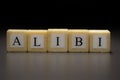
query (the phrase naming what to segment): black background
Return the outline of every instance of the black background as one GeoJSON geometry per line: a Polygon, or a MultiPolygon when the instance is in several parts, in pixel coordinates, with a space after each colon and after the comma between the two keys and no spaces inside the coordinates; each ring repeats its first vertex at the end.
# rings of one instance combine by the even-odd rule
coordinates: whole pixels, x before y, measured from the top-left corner
{"type": "Polygon", "coordinates": [[[57,14],[53,15],[53,14],[51,15],[47,14],[49,15],[41,16],[30,16],[26,15],[22,16],[5,16],[5,18],[4,18],[2,26],[7,26],[7,28],[29,28],[27,29],[31,28],[29,29],[34,28],[53,28],[51,27],[56,28],[85,28],[87,29],[92,28],[90,29],[94,28],[92,29],[96,28],[103,29],[101,28],[106,29],[111,29],[113,25],[112,20],[112,16],[109,14],[103,15],[102,13],[101,15],[93,13],[86,14],[87,12],[85,14],[83,13],[75,12],[77,13],[73,13],[73,15],[68,14],[70,13],[65,14],[67,13],[61,13],[61,15],[55,15],[57,14]]]}
{"type": "Polygon", "coordinates": [[[35,29],[39,29],[56,28],[77,28],[96,29],[117,29],[119,25],[119,21],[117,21],[118,17],[118,13],[119,15],[117,8],[118,7],[117,2],[115,4],[113,1],[109,1],[103,0],[105,1],[89,0],[91,1],[87,0],[64,0],[48,1],[44,0],[46,1],[35,2],[31,1],[27,2],[15,2],[11,4],[8,2],[9,4],[6,3],[5,5],[1,7],[1,13],[3,13],[0,18],[0,24],[2,29],[17,28],[31,29],[31,28],[35,29]]]}

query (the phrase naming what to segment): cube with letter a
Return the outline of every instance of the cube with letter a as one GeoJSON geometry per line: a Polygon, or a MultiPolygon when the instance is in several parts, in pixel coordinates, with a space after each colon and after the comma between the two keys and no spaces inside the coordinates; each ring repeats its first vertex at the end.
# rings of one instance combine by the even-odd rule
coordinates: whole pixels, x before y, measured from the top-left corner
{"type": "Polygon", "coordinates": [[[67,52],[67,48],[68,50],[67,46],[68,44],[67,43],[67,39],[68,41],[67,36],[68,30],[66,29],[48,29],[48,52],[67,52]]]}
{"type": "Polygon", "coordinates": [[[110,31],[108,30],[91,30],[89,31],[90,37],[90,52],[110,52],[110,31]]]}
{"type": "Polygon", "coordinates": [[[12,52],[26,52],[27,50],[27,30],[21,30],[9,29],[7,32],[7,51],[12,52]]]}
{"type": "Polygon", "coordinates": [[[70,33],[68,33],[69,35],[69,52],[88,52],[89,46],[89,35],[88,30],[83,30],[79,29],[73,30],[75,29],[67,31],[70,33]]]}
{"type": "Polygon", "coordinates": [[[28,52],[47,52],[47,30],[28,30],[28,52]]]}

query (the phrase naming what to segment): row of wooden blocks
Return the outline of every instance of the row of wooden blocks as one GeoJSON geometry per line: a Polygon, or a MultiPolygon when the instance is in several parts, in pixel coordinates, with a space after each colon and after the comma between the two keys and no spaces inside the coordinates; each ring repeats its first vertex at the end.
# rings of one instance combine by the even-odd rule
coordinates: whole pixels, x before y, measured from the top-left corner
{"type": "Polygon", "coordinates": [[[13,29],[9,29],[7,32],[7,51],[12,52],[27,52],[25,51],[32,52],[110,52],[110,31],[108,30],[96,30],[78,29],[57,29],[39,30],[23,30],[13,29]]]}

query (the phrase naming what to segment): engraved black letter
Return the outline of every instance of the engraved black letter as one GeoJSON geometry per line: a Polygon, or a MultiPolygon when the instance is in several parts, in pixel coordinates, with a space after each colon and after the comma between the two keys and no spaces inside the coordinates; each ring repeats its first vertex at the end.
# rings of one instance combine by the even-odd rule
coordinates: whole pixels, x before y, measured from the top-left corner
{"type": "Polygon", "coordinates": [[[99,48],[101,45],[101,37],[99,37],[99,48]]]}
{"type": "Polygon", "coordinates": [[[57,46],[59,46],[59,37],[55,37],[57,38],[57,46]]]}
{"type": "Polygon", "coordinates": [[[74,46],[81,46],[83,44],[82,39],[81,37],[76,37],[76,45],[74,46]],[[79,45],[78,43],[79,41],[79,45]]]}
{"type": "Polygon", "coordinates": [[[39,46],[41,45],[37,45],[36,42],[36,37],[34,37],[34,46],[39,46]]]}
{"type": "Polygon", "coordinates": [[[15,43],[18,43],[18,45],[21,45],[19,41],[18,37],[16,37],[14,42],[13,45],[15,45],[15,43]]]}

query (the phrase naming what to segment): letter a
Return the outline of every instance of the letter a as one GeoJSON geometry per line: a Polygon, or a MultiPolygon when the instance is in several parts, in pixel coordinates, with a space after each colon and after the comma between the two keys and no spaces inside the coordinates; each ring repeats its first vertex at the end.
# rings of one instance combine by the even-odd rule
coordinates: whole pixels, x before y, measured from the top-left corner
{"type": "Polygon", "coordinates": [[[21,45],[19,40],[18,37],[16,37],[14,42],[13,44],[14,46],[17,42],[18,45],[21,45]]]}

